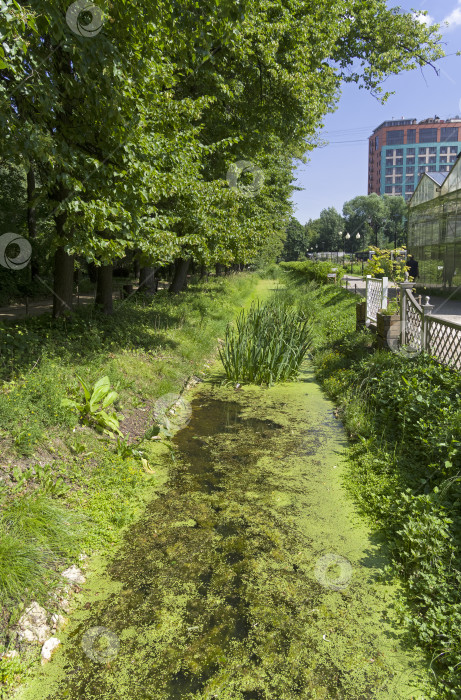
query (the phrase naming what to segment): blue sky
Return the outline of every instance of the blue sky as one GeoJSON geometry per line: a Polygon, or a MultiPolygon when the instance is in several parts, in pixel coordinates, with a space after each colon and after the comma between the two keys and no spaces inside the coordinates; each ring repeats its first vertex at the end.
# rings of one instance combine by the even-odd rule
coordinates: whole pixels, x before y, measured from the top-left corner
{"type": "Polygon", "coordinates": [[[360,194],[367,194],[368,148],[368,137],[376,126],[387,119],[413,118],[420,119],[436,116],[447,118],[461,115],[461,57],[450,55],[461,49],[461,0],[388,0],[389,7],[398,6],[407,11],[416,10],[428,11],[428,16],[425,21],[439,23],[449,20],[449,26],[442,29],[447,57],[439,62],[440,76],[430,68],[403,73],[388,80],[385,85],[386,90],[395,92],[383,106],[367,92],[351,85],[344,87],[337,111],[325,118],[325,128],[320,132],[329,145],[313,150],[309,163],[299,165],[296,171],[297,183],[304,191],[294,193],[295,215],[303,225],[309,218],[316,218],[324,207],[335,206],[341,213],[344,202],[360,194]]]}

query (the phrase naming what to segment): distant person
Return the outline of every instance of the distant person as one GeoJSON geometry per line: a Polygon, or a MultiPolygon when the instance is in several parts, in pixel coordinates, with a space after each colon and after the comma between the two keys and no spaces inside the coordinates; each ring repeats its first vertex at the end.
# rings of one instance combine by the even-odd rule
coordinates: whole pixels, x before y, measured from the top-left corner
{"type": "Polygon", "coordinates": [[[406,262],[406,266],[409,268],[408,272],[410,277],[412,277],[414,281],[419,275],[419,266],[418,261],[417,261],[412,257],[414,256],[409,255],[406,262]]]}

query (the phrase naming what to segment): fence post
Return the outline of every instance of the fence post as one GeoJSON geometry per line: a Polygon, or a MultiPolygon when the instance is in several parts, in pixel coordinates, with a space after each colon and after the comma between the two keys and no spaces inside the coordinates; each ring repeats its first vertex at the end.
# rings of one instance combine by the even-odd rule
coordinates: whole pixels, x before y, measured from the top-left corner
{"type": "Polygon", "coordinates": [[[382,289],[381,308],[383,309],[387,309],[388,301],[388,279],[387,277],[383,277],[382,282],[382,289]]]}
{"type": "Polygon", "coordinates": [[[430,315],[434,307],[435,306],[430,304],[430,297],[426,295],[425,303],[422,307],[423,313],[422,318],[421,331],[422,335],[421,340],[421,346],[422,352],[429,352],[430,350],[429,346],[430,342],[430,335],[428,331],[429,324],[427,321],[427,316],[430,315]]]}
{"type": "Polygon", "coordinates": [[[365,291],[366,307],[366,322],[367,326],[368,316],[369,296],[369,280],[371,280],[371,275],[367,275],[366,278],[366,287],[365,291]]]}
{"type": "Polygon", "coordinates": [[[413,283],[409,281],[409,276],[407,270],[405,273],[405,281],[400,284],[400,341],[401,346],[406,345],[406,328],[407,306],[407,294],[405,290],[412,289],[413,283]]]}

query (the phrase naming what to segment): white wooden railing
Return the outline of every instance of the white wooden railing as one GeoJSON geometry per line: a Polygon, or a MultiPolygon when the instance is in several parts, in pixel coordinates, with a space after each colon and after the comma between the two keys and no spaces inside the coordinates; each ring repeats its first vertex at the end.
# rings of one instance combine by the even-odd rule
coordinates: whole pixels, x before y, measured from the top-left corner
{"type": "Polygon", "coordinates": [[[388,301],[388,278],[376,279],[372,278],[371,275],[367,275],[366,280],[366,289],[365,293],[366,305],[366,321],[376,323],[377,321],[377,314],[380,309],[386,309],[388,301]]]}
{"type": "Polygon", "coordinates": [[[419,304],[412,292],[413,283],[409,282],[407,277],[406,281],[400,284],[401,289],[400,310],[400,338],[401,346],[418,353],[426,352],[443,364],[457,370],[461,370],[461,325],[431,315],[434,306],[430,304],[430,298],[426,296],[424,304],[419,304]]]}

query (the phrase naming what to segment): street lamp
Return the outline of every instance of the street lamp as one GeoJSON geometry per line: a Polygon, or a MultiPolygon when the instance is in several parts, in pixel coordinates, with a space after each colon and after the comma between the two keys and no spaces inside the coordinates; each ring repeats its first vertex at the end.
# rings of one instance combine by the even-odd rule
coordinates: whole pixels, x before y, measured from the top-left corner
{"type": "MultiPolygon", "coordinates": [[[[358,245],[358,242],[360,239],[361,238],[360,233],[357,233],[356,235],[356,239],[358,245]]],[[[351,275],[352,273],[352,262],[351,264],[351,275]]]]}
{"type": "Polygon", "coordinates": [[[349,233],[346,233],[345,237],[344,248],[344,262],[345,260],[345,255],[346,241],[348,241],[351,237],[349,233]]]}

